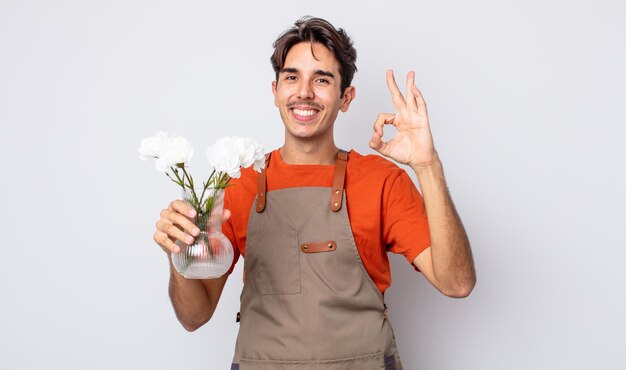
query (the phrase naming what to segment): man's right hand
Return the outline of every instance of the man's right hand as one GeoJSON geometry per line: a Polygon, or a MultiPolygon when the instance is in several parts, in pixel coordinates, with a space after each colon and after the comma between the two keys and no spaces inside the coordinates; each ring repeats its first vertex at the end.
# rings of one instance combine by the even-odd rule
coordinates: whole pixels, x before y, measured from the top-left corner
{"type": "Polygon", "coordinates": [[[180,253],[180,247],[174,243],[178,240],[188,245],[192,244],[194,239],[200,232],[199,228],[194,223],[194,219],[196,215],[196,211],[189,205],[181,200],[175,200],[169,204],[168,208],[162,210],[160,214],[160,218],[156,223],[156,231],[153,237],[154,241],[167,253],[180,253]]]}
{"type": "MultiPolygon", "coordinates": [[[[153,237],[154,240],[167,254],[180,252],[180,248],[176,243],[177,240],[190,246],[194,239],[201,231],[194,223],[196,212],[190,205],[181,200],[175,200],[169,204],[168,208],[162,210],[160,214],[160,218],[156,223],[156,231],[153,237]]],[[[230,218],[231,212],[224,208],[222,216],[222,222],[226,222],[230,218]]]]}

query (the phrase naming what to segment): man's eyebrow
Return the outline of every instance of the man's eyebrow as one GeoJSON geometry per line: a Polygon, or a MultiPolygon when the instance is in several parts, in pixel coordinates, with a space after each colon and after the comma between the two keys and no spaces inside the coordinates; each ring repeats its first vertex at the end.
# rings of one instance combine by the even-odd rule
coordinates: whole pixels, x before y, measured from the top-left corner
{"type": "Polygon", "coordinates": [[[325,76],[329,77],[334,78],[336,77],[331,72],[322,70],[318,70],[314,72],[316,73],[314,74],[319,75],[325,76]]]}
{"type": "MultiPolygon", "coordinates": [[[[335,78],[334,74],[328,71],[320,70],[316,70],[314,74],[317,75],[327,76],[328,77],[335,78]]],[[[283,68],[281,71],[281,73],[299,73],[299,71],[297,68],[287,67],[288,68],[283,68]]]]}
{"type": "Polygon", "coordinates": [[[281,73],[298,73],[299,71],[295,68],[283,68],[281,71],[281,73]]]}

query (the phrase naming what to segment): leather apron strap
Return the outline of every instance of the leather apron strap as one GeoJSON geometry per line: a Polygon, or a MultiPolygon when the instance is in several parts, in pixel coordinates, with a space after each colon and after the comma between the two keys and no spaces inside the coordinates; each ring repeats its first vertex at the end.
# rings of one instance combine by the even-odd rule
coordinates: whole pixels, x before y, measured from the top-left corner
{"type": "MultiPolygon", "coordinates": [[[[331,198],[330,210],[336,212],[340,210],[342,206],[343,194],[348,156],[348,152],[344,150],[340,149],[338,153],[335,168],[331,198]]],[[[266,195],[267,191],[267,176],[266,172],[269,166],[271,154],[270,152],[266,157],[266,166],[258,176],[257,193],[257,203],[256,212],[260,213],[264,211],[267,204],[267,199],[266,195]]]]}
{"type": "Polygon", "coordinates": [[[266,203],[266,193],[267,185],[266,172],[269,166],[271,156],[271,152],[266,155],[265,166],[262,170],[258,177],[257,194],[257,202],[256,213],[260,213],[264,211],[266,203]]]}
{"type": "Polygon", "coordinates": [[[340,210],[342,205],[343,194],[347,164],[348,152],[343,150],[339,150],[338,157],[336,163],[335,171],[332,190],[331,199],[331,203],[330,207],[331,211],[336,212],[340,210]]]}

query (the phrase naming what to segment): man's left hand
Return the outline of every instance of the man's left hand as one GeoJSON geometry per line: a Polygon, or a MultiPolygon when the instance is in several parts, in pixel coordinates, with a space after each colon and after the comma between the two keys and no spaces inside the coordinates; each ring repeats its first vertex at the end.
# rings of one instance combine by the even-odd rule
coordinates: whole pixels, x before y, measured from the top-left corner
{"type": "Polygon", "coordinates": [[[388,157],[400,163],[410,165],[414,170],[432,165],[438,158],[434,146],[428,118],[426,103],[414,82],[415,73],[411,71],[407,74],[406,89],[406,99],[401,93],[395,81],[392,69],[388,70],[386,76],[388,86],[396,112],[395,114],[387,113],[380,113],[374,125],[374,132],[369,144],[371,148],[388,157]],[[382,141],[384,124],[392,124],[397,130],[396,136],[387,142],[382,141]]]}

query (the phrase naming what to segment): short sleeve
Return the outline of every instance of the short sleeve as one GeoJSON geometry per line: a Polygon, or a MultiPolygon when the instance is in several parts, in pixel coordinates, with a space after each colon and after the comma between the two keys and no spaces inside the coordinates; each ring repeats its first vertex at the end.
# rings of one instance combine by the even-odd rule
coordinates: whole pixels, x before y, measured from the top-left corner
{"type": "Polygon", "coordinates": [[[430,236],[426,211],[423,199],[412,180],[404,170],[399,169],[397,175],[389,180],[390,185],[386,187],[383,202],[383,239],[387,247],[387,250],[397,254],[402,254],[413,267],[412,261],[422,252],[430,246],[430,236]]]}

